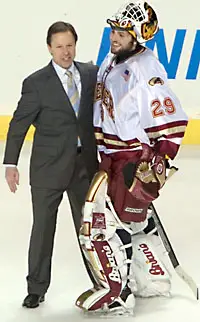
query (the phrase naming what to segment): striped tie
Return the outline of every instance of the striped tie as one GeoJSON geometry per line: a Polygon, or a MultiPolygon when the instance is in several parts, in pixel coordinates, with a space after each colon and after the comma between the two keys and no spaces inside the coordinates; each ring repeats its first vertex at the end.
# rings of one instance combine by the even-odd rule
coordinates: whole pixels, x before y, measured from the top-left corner
{"type": "MultiPolygon", "coordinates": [[[[71,71],[67,70],[66,73],[67,77],[68,75],[67,82],[67,86],[68,96],[74,110],[76,117],[78,117],[79,108],[80,104],[80,99],[78,89],[74,80],[74,79],[73,75],[71,71]]],[[[78,146],[81,146],[80,138],[78,136],[78,146]]]]}
{"type": "Polygon", "coordinates": [[[80,102],[79,93],[71,71],[66,71],[66,73],[68,77],[67,79],[68,95],[69,98],[76,115],[77,118],[79,109],[80,102]]]}

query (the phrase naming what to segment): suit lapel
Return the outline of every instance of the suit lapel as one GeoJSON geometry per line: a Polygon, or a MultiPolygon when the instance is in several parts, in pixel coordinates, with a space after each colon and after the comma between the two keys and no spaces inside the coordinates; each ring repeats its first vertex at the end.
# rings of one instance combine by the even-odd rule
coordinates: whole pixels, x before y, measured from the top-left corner
{"type": "Polygon", "coordinates": [[[49,95],[53,95],[55,101],[55,96],[58,103],[59,108],[63,108],[68,112],[70,112],[76,117],[72,106],[70,101],[67,95],[59,78],[51,62],[50,62],[48,66],[47,67],[47,81],[46,85],[48,90],[49,95]]]}
{"type": "Polygon", "coordinates": [[[79,109],[78,118],[80,117],[84,107],[87,96],[87,85],[89,81],[89,75],[87,67],[86,69],[84,64],[78,62],[74,62],[76,67],[78,70],[80,74],[81,84],[81,90],[80,105],[79,109]]]}

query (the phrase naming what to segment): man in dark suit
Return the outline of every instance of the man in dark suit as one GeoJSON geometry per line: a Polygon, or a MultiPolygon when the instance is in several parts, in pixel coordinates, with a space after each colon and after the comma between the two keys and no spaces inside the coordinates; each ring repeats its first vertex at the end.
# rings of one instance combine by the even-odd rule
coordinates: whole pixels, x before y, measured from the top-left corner
{"type": "Polygon", "coordinates": [[[22,88],[22,94],[9,126],[5,151],[4,162],[6,166],[6,179],[11,191],[15,193],[19,182],[19,173],[17,167],[20,151],[27,132],[32,123],[35,127],[30,166],[30,180],[33,209],[33,223],[29,251],[29,270],[27,278],[28,288],[28,294],[23,302],[23,306],[31,308],[36,307],[43,301],[50,283],[51,273],[51,262],[56,224],[57,211],[65,191],[68,195],[73,217],[76,233],[80,230],[81,210],[91,180],[97,168],[97,159],[93,125],[93,99],[96,81],[97,67],[93,65],[74,61],[76,50],[77,35],[73,25],[63,22],[56,22],[49,28],[47,36],[47,43],[49,51],[52,56],[52,60],[49,65],[34,73],[24,80],[22,88]]]}

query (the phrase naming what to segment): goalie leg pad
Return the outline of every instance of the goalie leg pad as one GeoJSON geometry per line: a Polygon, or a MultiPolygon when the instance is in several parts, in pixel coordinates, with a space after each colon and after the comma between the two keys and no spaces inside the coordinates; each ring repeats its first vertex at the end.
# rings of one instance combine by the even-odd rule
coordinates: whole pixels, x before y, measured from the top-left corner
{"type": "Polygon", "coordinates": [[[86,258],[90,258],[90,266],[97,281],[99,285],[99,290],[90,295],[84,303],[82,303],[82,308],[92,311],[97,310],[102,308],[105,303],[108,305],[114,302],[115,299],[119,297],[126,283],[127,279],[127,265],[123,263],[126,258],[124,251],[117,251],[120,245],[120,241],[117,236],[113,236],[112,240],[108,241],[93,241],[92,244],[93,245],[91,250],[87,250],[90,255],[86,258]]]}
{"type": "Polygon", "coordinates": [[[160,237],[154,236],[148,236],[144,234],[139,234],[132,237],[133,251],[133,255],[131,267],[131,274],[135,278],[133,279],[134,283],[131,282],[131,277],[129,285],[135,295],[136,296],[145,297],[160,296],[158,295],[168,296],[170,292],[171,286],[171,277],[169,272],[164,264],[159,257],[157,253],[153,244],[153,239],[160,237]],[[135,291],[135,280],[137,285],[137,291],[135,291]]]}
{"type": "MultiPolygon", "coordinates": [[[[118,299],[127,283],[128,275],[128,258],[124,243],[119,233],[117,233],[120,229],[119,225],[112,213],[106,206],[107,180],[106,176],[102,173],[93,184],[88,200],[85,204],[83,211],[83,222],[79,237],[81,246],[87,260],[92,273],[98,285],[95,290],[90,290],[82,294],[77,300],[76,305],[81,308],[88,311],[97,311],[102,309],[106,305],[108,306],[118,299]]],[[[132,247],[131,238],[129,238],[129,247],[132,247]]]]}
{"type": "Polygon", "coordinates": [[[124,245],[122,241],[116,231],[113,236],[108,240],[91,240],[90,245],[87,240],[87,249],[85,244],[83,243],[83,239],[81,239],[83,251],[89,263],[89,266],[99,286],[97,290],[93,292],[89,292],[85,299],[85,293],[82,294],[77,301],[77,306],[89,311],[95,311],[101,309],[105,304],[109,305],[113,303],[117,298],[119,298],[123,290],[127,283],[128,273],[127,254],[125,249],[121,249],[124,245]],[[84,297],[84,301],[81,299],[84,297]]]}

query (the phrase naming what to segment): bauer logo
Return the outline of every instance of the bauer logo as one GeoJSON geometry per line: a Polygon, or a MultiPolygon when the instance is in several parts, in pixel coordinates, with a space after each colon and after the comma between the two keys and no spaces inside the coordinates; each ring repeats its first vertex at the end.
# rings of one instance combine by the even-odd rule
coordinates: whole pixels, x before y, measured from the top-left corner
{"type": "MultiPolygon", "coordinates": [[[[187,30],[185,29],[180,29],[174,30],[174,38],[171,50],[167,50],[168,46],[166,41],[164,29],[160,29],[154,38],[146,43],[146,46],[153,50],[156,48],[158,57],[160,61],[164,66],[167,73],[169,79],[175,79],[181,62],[184,45],[187,40],[187,30]]],[[[189,54],[187,63],[185,71],[185,79],[189,80],[193,80],[197,79],[200,61],[200,30],[196,30],[194,34],[194,40],[191,45],[191,48],[186,49],[189,54]]],[[[106,27],[103,32],[97,62],[99,66],[105,57],[109,50],[110,42],[109,40],[110,28],[106,27]]],[[[192,37],[190,34],[188,37],[192,37]]]]}

